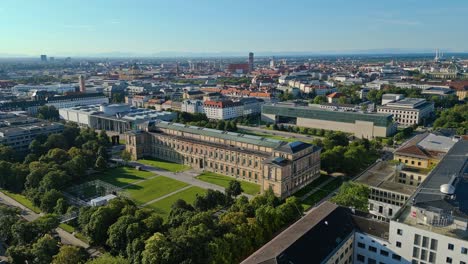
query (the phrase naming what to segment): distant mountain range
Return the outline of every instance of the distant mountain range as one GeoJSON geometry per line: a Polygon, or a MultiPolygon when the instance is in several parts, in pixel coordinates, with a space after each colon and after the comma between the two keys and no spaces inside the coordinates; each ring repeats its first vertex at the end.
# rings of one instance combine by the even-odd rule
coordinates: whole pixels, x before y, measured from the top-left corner
{"type": "MultiPolygon", "coordinates": [[[[435,49],[416,49],[394,48],[389,48],[385,49],[339,50],[317,51],[253,51],[256,56],[302,56],[347,55],[380,55],[391,54],[395,55],[416,54],[431,54],[435,53],[435,49]]],[[[55,57],[73,57],[116,58],[147,57],[246,57],[249,51],[241,52],[232,52],[228,51],[214,52],[191,52],[169,51],[160,51],[162,52],[149,53],[123,52],[109,52],[101,53],[56,55],[55,57]]],[[[34,56],[22,54],[16,54],[0,53],[0,58],[31,58],[38,57],[41,55],[34,56]]],[[[460,53],[468,53],[468,50],[452,50],[448,49],[442,51],[447,54],[460,53]]]]}

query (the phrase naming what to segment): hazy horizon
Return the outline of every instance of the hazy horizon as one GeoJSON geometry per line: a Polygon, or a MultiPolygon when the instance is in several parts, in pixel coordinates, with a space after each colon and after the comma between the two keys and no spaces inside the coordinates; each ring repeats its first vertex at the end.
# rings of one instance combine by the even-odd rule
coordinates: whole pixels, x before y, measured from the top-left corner
{"type": "Polygon", "coordinates": [[[306,53],[311,54],[384,52],[395,53],[433,52],[437,48],[447,52],[468,52],[468,34],[463,34],[466,30],[460,21],[464,21],[468,12],[468,1],[454,0],[439,2],[424,2],[412,0],[395,0],[392,5],[368,0],[356,1],[332,0],[325,3],[314,0],[268,1],[256,1],[240,0],[235,2],[207,0],[189,2],[180,0],[164,1],[103,0],[99,1],[83,0],[79,2],[68,0],[61,1],[57,0],[40,1],[28,0],[5,0],[0,2],[0,23],[9,26],[0,27],[0,57],[24,56],[33,57],[43,54],[51,56],[90,57],[117,54],[137,56],[153,56],[157,54],[171,54],[176,57],[180,54],[244,54],[250,51],[260,54],[306,53]]]}

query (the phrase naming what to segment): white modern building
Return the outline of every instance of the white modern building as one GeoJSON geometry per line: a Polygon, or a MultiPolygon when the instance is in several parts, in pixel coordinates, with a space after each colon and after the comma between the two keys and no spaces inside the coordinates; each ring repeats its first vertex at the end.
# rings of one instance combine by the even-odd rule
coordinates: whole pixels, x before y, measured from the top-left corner
{"type": "Polygon", "coordinates": [[[403,126],[411,126],[417,124],[422,124],[425,119],[431,117],[434,112],[434,103],[426,101],[426,99],[418,98],[408,98],[400,100],[394,102],[390,102],[385,105],[379,106],[377,108],[377,112],[387,114],[393,114],[395,122],[403,126]]]}
{"type": "Polygon", "coordinates": [[[389,236],[389,242],[398,250],[400,255],[409,263],[443,263],[464,264],[468,263],[468,158],[467,154],[468,146],[468,141],[460,139],[450,150],[423,182],[408,203],[395,217],[390,223],[389,236]]]}
{"type": "Polygon", "coordinates": [[[96,129],[100,129],[122,133],[136,128],[137,125],[146,121],[157,120],[171,121],[176,118],[176,113],[172,112],[162,112],[150,109],[134,108],[126,104],[106,104],[100,105],[81,106],[59,109],[60,117],[65,120],[76,123],[81,126],[88,127],[96,129]]]}
{"type": "Polygon", "coordinates": [[[53,106],[57,109],[79,106],[105,104],[109,103],[109,98],[103,94],[99,93],[82,93],[78,94],[52,97],[47,98],[45,105],[49,106],[53,106]]]}

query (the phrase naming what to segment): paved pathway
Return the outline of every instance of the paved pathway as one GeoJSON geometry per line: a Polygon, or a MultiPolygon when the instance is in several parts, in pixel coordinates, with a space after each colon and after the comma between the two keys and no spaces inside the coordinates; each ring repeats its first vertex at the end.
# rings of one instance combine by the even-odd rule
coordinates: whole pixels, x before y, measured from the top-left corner
{"type": "Polygon", "coordinates": [[[189,185],[187,186],[170,193],[157,198],[150,201],[141,205],[143,207],[156,202],[163,199],[168,197],[185,190],[190,188],[193,186],[189,185]]]}
{"type": "MultiPolygon", "coordinates": [[[[22,209],[22,217],[26,219],[26,220],[30,222],[35,220],[43,214],[38,214],[24,206],[20,203],[4,194],[4,193],[0,192],[0,203],[8,205],[17,207],[22,209]]],[[[75,245],[87,249],[90,254],[98,255],[100,254],[98,251],[91,249],[89,245],[67,232],[61,228],[56,228],[56,230],[61,239],[62,244],[75,245]]]]}

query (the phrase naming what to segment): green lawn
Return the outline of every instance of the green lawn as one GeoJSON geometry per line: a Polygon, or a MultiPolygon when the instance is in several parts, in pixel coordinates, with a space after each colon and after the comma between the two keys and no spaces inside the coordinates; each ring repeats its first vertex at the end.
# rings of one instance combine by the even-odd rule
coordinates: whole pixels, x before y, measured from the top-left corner
{"type": "Polygon", "coordinates": [[[166,161],[154,158],[150,158],[152,159],[141,159],[137,161],[139,162],[146,165],[151,166],[169,171],[174,172],[179,172],[188,170],[190,167],[186,165],[176,163],[168,161],[166,161]]]}
{"type": "MultiPolygon", "coordinates": [[[[313,138],[312,138],[309,140],[303,140],[292,137],[286,137],[278,135],[265,134],[260,132],[253,132],[241,131],[241,133],[258,136],[266,138],[274,139],[283,141],[288,142],[302,141],[307,143],[311,143],[313,138]]],[[[301,136],[305,136],[307,135],[297,134],[301,136]]]]}
{"type": "Polygon", "coordinates": [[[185,200],[188,203],[192,205],[196,198],[197,193],[199,195],[203,195],[206,191],[206,190],[199,187],[193,186],[192,187],[170,196],[154,203],[148,205],[148,207],[154,209],[157,213],[162,215],[165,219],[169,214],[171,209],[172,203],[173,205],[175,201],[179,199],[185,200]]]}
{"type": "Polygon", "coordinates": [[[3,193],[11,198],[15,200],[27,208],[31,210],[36,213],[40,213],[41,212],[40,209],[33,205],[34,204],[23,195],[14,193],[4,190],[2,190],[3,193]]]}
{"type": "MultiPolygon", "coordinates": [[[[231,180],[236,180],[235,178],[210,172],[205,172],[196,177],[196,178],[202,181],[203,181],[218,185],[226,188],[231,180]]],[[[243,189],[245,193],[252,195],[257,195],[260,191],[260,185],[238,179],[236,179],[240,181],[242,189],[243,189]]]]}
{"type": "Polygon", "coordinates": [[[127,167],[116,167],[118,168],[109,169],[103,173],[99,174],[92,178],[104,181],[117,186],[121,187],[133,182],[155,176],[153,173],[145,171],[139,171],[133,168],[127,167]]]}
{"type": "Polygon", "coordinates": [[[325,174],[321,174],[318,178],[294,194],[294,196],[300,198],[302,197],[312,190],[318,186],[323,183],[331,177],[325,174]]]}
{"type": "Polygon", "coordinates": [[[62,223],[58,226],[67,232],[69,233],[73,233],[75,230],[75,228],[74,227],[64,223],[62,223]]]}
{"type": "Polygon", "coordinates": [[[305,211],[312,207],[313,206],[318,202],[324,198],[340,186],[341,186],[342,182],[343,182],[342,178],[336,178],[311,195],[304,200],[301,203],[305,211]]]}
{"type": "Polygon", "coordinates": [[[182,182],[169,178],[162,176],[157,177],[134,185],[130,185],[124,189],[137,204],[143,204],[147,202],[180,189],[188,185],[187,183],[182,182]]]}

